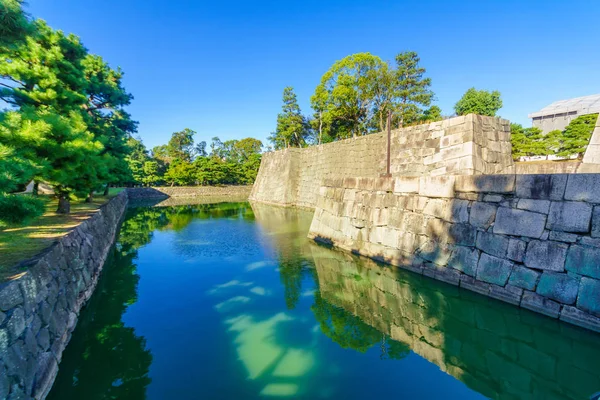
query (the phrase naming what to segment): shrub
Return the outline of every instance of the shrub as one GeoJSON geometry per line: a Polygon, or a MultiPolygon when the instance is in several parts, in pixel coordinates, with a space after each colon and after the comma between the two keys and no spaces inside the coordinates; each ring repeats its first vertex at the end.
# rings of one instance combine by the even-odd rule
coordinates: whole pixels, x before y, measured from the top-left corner
{"type": "Polygon", "coordinates": [[[0,194],[0,226],[11,224],[18,224],[39,216],[43,214],[45,210],[45,204],[42,199],[28,195],[0,194]]]}

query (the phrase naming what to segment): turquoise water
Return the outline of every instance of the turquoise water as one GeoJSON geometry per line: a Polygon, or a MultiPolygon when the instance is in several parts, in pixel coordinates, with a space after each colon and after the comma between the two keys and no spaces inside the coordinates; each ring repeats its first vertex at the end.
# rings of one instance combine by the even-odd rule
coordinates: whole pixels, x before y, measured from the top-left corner
{"type": "Polygon", "coordinates": [[[600,390],[600,336],[457,288],[314,244],[305,237],[312,217],[310,212],[244,203],[225,203],[206,205],[130,208],[95,295],[80,316],[78,326],[66,351],[50,399],[225,399],[248,398],[362,399],[385,397],[415,399],[555,399],[583,399],[600,390]]]}

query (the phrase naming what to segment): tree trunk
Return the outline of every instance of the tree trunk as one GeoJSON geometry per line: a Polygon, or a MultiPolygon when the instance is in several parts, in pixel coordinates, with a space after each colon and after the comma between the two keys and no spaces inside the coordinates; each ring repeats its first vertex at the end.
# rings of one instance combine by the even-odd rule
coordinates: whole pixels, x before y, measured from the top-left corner
{"type": "Polygon", "coordinates": [[[109,191],[110,185],[108,184],[107,183],[103,194],[104,196],[108,196],[109,195],[109,191]]]}
{"type": "Polygon", "coordinates": [[[32,188],[32,193],[35,197],[36,196],[39,194],[39,182],[35,181],[34,180],[33,190],[32,188]]]}
{"type": "Polygon", "coordinates": [[[58,202],[58,207],[56,212],[60,214],[69,214],[70,212],[70,200],[68,196],[69,195],[59,195],[58,202]]]}

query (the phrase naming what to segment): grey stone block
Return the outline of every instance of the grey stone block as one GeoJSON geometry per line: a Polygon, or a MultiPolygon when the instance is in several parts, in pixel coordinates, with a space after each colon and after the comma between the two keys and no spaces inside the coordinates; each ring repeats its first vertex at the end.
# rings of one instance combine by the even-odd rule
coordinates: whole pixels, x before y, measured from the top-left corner
{"type": "Polygon", "coordinates": [[[600,280],[584,277],[581,280],[579,294],[577,300],[577,307],[592,314],[600,317],[600,280]]]}
{"type": "Polygon", "coordinates": [[[526,243],[522,240],[510,238],[507,253],[507,257],[514,261],[521,262],[524,260],[526,249],[526,243]]]}
{"type": "Polygon", "coordinates": [[[591,315],[587,313],[572,306],[564,306],[561,312],[560,316],[560,320],[592,330],[600,333],[600,318],[591,315]]]}
{"type": "Polygon", "coordinates": [[[523,294],[521,302],[521,307],[555,318],[558,318],[561,308],[559,304],[538,294],[533,292],[525,291],[523,294]]]}
{"type": "Polygon", "coordinates": [[[9,336],[11,342],[15,342],[21,335],[25,329],[25,317],[24,310],[20,307],[13,310],[6,324],[6,326],[9,336]]]}
{"type": "Polygon", "coordinates": [[[595,238],[600,238],[600,206],[595,206],[593,212],[592,221],[591,236],[595,238]]]}
{"type": "Polygon", "coordinates": [[[506,283],[512,270],[513,264],[509,261],[482,253],[480,257],[477,270],[476,279],[489,283],[495,284],[503,287],[506,283]]]}
{"type": "Polygon", "coordinates": [[[10,390],[10,381],[8,378],[5,368],[4,364],[0,361],[0,399],[6,399],[10,390]]]}
{"type": "Polygon", "coordinates": [[[549,238],[550,240],[563,242],[570,243],[575,243],[577,240],[579,236],[576,234],[564,232],[556,231],[551,231],[549,234],[549,238]]]}
{"type": "Polygon", "coordinates": [[[494,221],[496,214],[497,207],[496,205],[483,202],[475,202],[471,207],[470,217],[469,221],[471,225],[481,228],[485,229],[489,228],[494,221]]]}
{"type": "Polygon", "coordinates": [[[488,296],[490,288],[491,285],[489,283],[481,282],[474,278],[467,275],[462,275],[460,279],[460,287],[488,296]]]}
{"type": "Polygon", "coordinates": [[[488,254],[496,256],[502,258],[506,257],[506,255],[509,243],[509,239],[505,236],[480,231],[477,235],[476,243],[476,247],[481,250],[488,254]]]}
{"type": "Polygon", "coordinates": [[[592,212],[592,207],[588,204],[581,202],[552,202],[549,213],[547,227],[552,230],[559,231],[584,233],[589,231],[592,212]]]}
{"type": "Polygon", "coordinates": [[[514,192],[515,184],[515,175],[510,174],[508,175],[464,175],[456,177],[456,183],[455,187],[457,191],[464,192],[480,192],[503,193],[510,193],[514,192]]]}
{"type": "Polygon", "coordinates": [[[497,234],[504,234],[518,236],[522,236],[534,238],[539,238],[542,236],[546,222],[546,217],[545,215],[528,211],[513,209],[504,207],[500,207],[497,212],[493,232],[497,234]]]}
{"type": "Polygon", "coordinates": [[[598,248],[576,245],[571,245],[567,255],[565,267],[566,270],[581,275],[588,276],[593,278],[600,279],[600,249],[598,248]]]}
{"type": "Polygon", "coordinates": [[[535,212],[547,214],[549,210],[550,206],[550,200],[522,199],[518,199],[517,208],[535,212]]]}
{"type": "Polygon", "coordinates": [[[24,302],[23,296],[21,291],[19,287],[19,281],[10,281],[10,282],[0,285],[0,311],[7,311],[24,302]]]}
{"type": "Polygon", "coordinates": [[[521,266],[515,266],[510,276],[508,283],[514,286],[532,291],[535,290],[540,273],[531,269],[521,266]]]}
{"type": "Polygon", "coordinates": [[[564,174],[553,174],[551,175],[517,175],[516,180],[516,195],[520,198],[536,199],[551,200],[562,200],[567,182],[568,175],[564,174]]]}
{"type": "Polygon", "coordinates": [[[487,194],[489,195],[485,195],[483,199],[484,201],[485,202],[498,203],[504,200],[503,196],[502,195],[492,194],[487,194]]]}
{"type": "Polygon", "coordinates": [[[584,237],[580,237],[579,244],[586,246],[596,247],[600,248],[600,238],[593,238],[585,236],[584,237]]]}
{"type": "Polygon", "coordinates": [[[549,241],[532,240],[528,244],[524,262],[527,267],[542,270],[548,270],[557,272],[561,272],[565,270],[565,261],[568,249],[568,245],[561,243],[549,241]]]}
{"type": "Polygon", "coordinates": [[[475,276],[476,274],[477,266],[480,254],[478,250],[469,247],[457,246],[454,250],[448,262],[448,266],[464,273],[470,276],[475,276]]]}
{"type": "Polygon", "coordinates": [[[475,245],[477,230],[472,226],[468,224],[452,224],[449,229],[449,235],[448,239],[449,243],[453,243],[458,245],[473,246],[475,245]]]}
{"type": "Polygon", "coordinates": [[[523,293],[523,289],[509,285],[502,287],[494,285],[491,285],[489,293],[489,296],[508,303],[516,305],[520,305],[521,298],[523,293]]]}
{"type": "Polygon", "coordinates": [[[537,287],[536,292],[541,295],[547,297],[560,303],[569,305],[575,303],[579,289],[579,279],[576,279],[564,273],[548,272],[544,272],[541,277],[537,287]]]}
{"type": "Polygon", "coordinates": [[[567,200],[584,201],[592,203],[600,203],[600,174],[573,174],[569,176],[566,187],[565,198],[567,200]]]}

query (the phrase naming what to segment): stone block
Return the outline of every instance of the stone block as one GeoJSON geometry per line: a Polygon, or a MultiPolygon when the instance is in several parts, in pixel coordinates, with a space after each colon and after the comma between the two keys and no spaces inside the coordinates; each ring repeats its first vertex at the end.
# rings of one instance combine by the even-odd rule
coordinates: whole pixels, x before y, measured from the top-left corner
{"type": "Polygon", "coordinates": [[[524,291],[521,302],[521,307],[549,316],[553,318],[558,318],[560,312],[561,306],[557,303],[536,293],[528,291],[524,291]]]}
{"type": "Polygon", "coordinates": [[[434,197],[439,197],[450,198],[454,197],[455,192],[454,187],[456,177],[452,176],[439,176],[437,177],[421,177],[419,181],[419,193],[421,196],[434,197]]]}
{"type": "Polygon", "coordinates": [[[498,193],[512,193],[515,189],[515,175],[465,175],[456,177],[455,190],[461,192],[475,192],[498,193]]]}
{"type": "Polygon", "coordinates": [[[420,177],[394,177],[394,182],[393,193],[419,193],[419,183],[420,177]]]}
{"type": "Polygon", "coordinates": [[[495,284],[503,287],[507,282],[513,267],[513,264],[509,261],[482,253],[479,260],[476,276],[476,279],[485,282],[495,284]]]}
{"type": "Polygon", "coordinates": [[[24,331],[26,327],[25,322],[25,314],[23,308],[19,307],[13,310],[6,324],[6,328],[8,332],[9,336],[11,342],[15,342],[21,335],[24,331]]]}
{"type": "Polygon", "coordinates": [[[522,236],[534,238],[539,238],[542,236],[546,222],[546,216],[542,214],[532,212],[523,210],[519,210],[505,207],[500,207],[497,212],[493,232],[497,234],[504,234],[518,236],[522,236]]]}
{"type": "Polygon", "coordinates": [[[483,199],[485,201],[483,202],[497,203],[502,202],[504,199],[505,198],[501,195],[495,194],[486,194],[483,199]]]}
{"type": "Polygon", "coordinates": [[[586,246],[596,247],[600,248],[600,238],[592,238],[590,237],[584,236],[579,238],[579,244],[586,246]]]}
{"type": "Polygon", "coordinates": [[[541,295],[556,301],[562,304],[574,304],[576,300],[579,289],[579,279],[574,278],[564,273],[549,272],[545,271],[542,275],[537,286],[536,292],[541,295]]]}
{"type": "Polygon", "coordinates": [[[512,260],[519,262],[523,262],[525,256],[526,248],[527,243],[522,240],[510,238],[507,253],[507,257],[512,260]]]}
{"type": "Polygon", "coordinates": [[[485,295],[489,294],[490,287],[489,283],[482,282],[467,275],[462,275],[460,279],[460,287],[485,295]]]}
{"type": "Polygon", "coordinates": [[[600,206],[595,206],[593,212],[592,221],[591,236],[595,238],[600,238],[600,206]]]}
{"type": "Polygon", "coordinates": [[[476,247],[486,253],[494,256],[502,258],[506,257],[506,255],[509,243],[509,239],[505,236],[480,231],[477,235],[476,243],[476,247]]]}
{"type": "Polygon", "coordinates": [[[592,330],[600,333],[600,318],[591,315],[587,313],[572,306],[564,306],[561,312],[560,316],[560,320],[592,330]]]}
{"type": "Polygon", "coordinates": [[[547,225],[548,229],[558,231],[584,233],[590,231],[590,224],[592,213],[592,207],[588,204],[581,202],[552,202],[549,213],[547,225]]]}
{"type": "Polygon", "coordinates": [[[600,279],[600,249],[598,248],[576,245],[571,245],[567,254],[565,268],[567,271],[594,278],[600,279]]]}
{"type": "Polygon", "coordinates": [[[550,200],[522,199],[518,199],[517,208],[526,210],[540,213],[547,214],[550,208],[550,200]]]}
{"type": "Polygon", "coordinates": [[[521,266],[515,266],[512,272],[508,282],[511,285],[528,290],[532,291],[536,288],[538,280],[540,273],[525,267],[521,266]]]}
{"type": "Polygon", "coordinates": [[[584,277],[581,280],[579,294],[577,298],[577,307],[594,315],[600,317],[600,280],[584,277]]]}
{"type": "Polygon", "coordinates": [[[468,224],[451,224],[448,233],[448,242],[459,245],[469,246],[473,246],[475,245],[477,230],[472,226],[468,224]]]}
{"type": "Polygon", "coordinates": [[[566,187],[565,198],[567,200],[582,201],[593,203],[600,203],[600,174],[573,174],[569,176],[566,187]]]}
{"type": "Polygon", "coordinates": [[[516,194],[518,198],[552,200],[562,200],[564,195],[567,182],[568,175],[564,174],[553,174],[551,175],[517,175],[516,180],[516,194]]]}
{"type": "Polygon", "coordinates": [[[564,232],[556,231],[553,231],[549,232],[549,239],[554,241],[558,241],[568,243],[575,243],[577,240],[579,236],[576,234],[564,232]]]}
{"type": "Polygon", "coordinates": [[[496,205],[483,202],[474,202],[471,207],[469,222],[472,225],[476,227],[485,229],[489,228],[494,221],[496,214],[497,207],[496,205]]]}
{"type": "Polygon", "coordinates": [[[504,287],[497,286],[495,285],[491,285],[489,293],[489,296],[508,303],[519,306],[523,292],[523,289],[508,284],[504,287]]]}
{"type": "Polygon", "coordinates": [[[568,245],[561,243],[549,241],[533,240],[528,243],[524,261],[525,265],[530,268],[560,272],[565,271],[565,263],[568,247],[568,245]]]}
{"type": "Polygon", "coordinates": [[[10,281],[10,282],[0,285],[0,311],[7,311],[24,302],[23,295],[19,287],[19,281],[10,281]]]}
{"type": "Polygon", "coordinates": [[[478,250],[470,248],[471,247],[456,246],[448,262],[448,266],[464,273],[470,276],[475,276],[479,259],[480,252],[478,250]]]}

